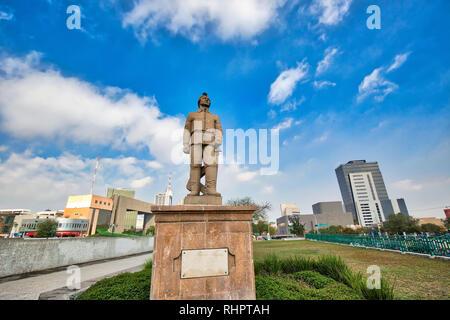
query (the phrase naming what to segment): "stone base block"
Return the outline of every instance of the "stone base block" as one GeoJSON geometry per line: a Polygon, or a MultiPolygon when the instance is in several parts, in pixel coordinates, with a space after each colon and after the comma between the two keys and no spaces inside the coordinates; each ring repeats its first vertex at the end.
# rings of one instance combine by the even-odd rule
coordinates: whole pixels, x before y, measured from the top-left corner
{"type": "Polygon", "coordinates": [[[187,195],[184,199],[184,204],[187,205],[193,205],[191,204],[198,205],[222,205],[222,197],[220,196],[203,195],[197,196],[193,196],[187,195]]]}
{"type": "Polygon", "coordinates": [[[152,206],[152,211],[155,215],[156,228],[155,232],[150,300],[201,300],[252,300],[256,298],[253,259],[252,232],[252,223],[253,213],[257,208],[252,206],[244,207],[237,207],[213,205],[179,205],[175,206],[152,206]]]}

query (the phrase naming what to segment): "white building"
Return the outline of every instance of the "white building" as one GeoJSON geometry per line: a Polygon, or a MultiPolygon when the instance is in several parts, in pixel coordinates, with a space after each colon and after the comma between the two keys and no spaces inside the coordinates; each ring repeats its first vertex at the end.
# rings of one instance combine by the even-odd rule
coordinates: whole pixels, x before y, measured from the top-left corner
{"type": "Polygon", "coordinates": [[[381,203],[375,187],[373,177],[371,172],[349,173],[351,189],[353,196],[357,214],[361,225],[365,227],[370,227],[382,223],[385,219],[381,203]]]}
{"type": "Polygon", "coordinates": [[[22,213],[15,216],[13,225],[10,232],[11,239],[15,234],[19,234],[21,228],[25,225],[30,223],[26,220],[35,221],[46,219],[54,219],[61,218],[65,210],[49,210],[33,213],[29,210],[21,210],[22,213]]]}
{"type": "Polygon", "coordinates": [[[0,215],[16,215],[27,214],[31,214],[31,210],[27,209],[0,209],[0,215]]]}
{"type": "Polygon", "coordinates": [[[155,204],[158,205],[172,205],[173,193],[171,183],[171,176],[169,176],[169,180],[168,185],[165,192],[155,195],[155,204]]]}
{"type": "Polygon", "coordinates": [[[64,213],[64,210],[47,210],[45,211],[41,211],[36,213],[37,217],[40,218],[55,218],[62,217],[64,213]]]}

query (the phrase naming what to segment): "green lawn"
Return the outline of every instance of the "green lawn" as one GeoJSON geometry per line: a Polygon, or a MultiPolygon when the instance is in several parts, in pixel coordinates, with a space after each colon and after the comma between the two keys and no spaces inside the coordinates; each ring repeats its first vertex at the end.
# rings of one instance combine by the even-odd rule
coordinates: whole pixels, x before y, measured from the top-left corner
{"type": "Polygon", "coordinates": [[[291,256],[295,256],[314,257],[326,254],[331,254],[339,256],[355,271],[365,274],[367,267],[371,265],[379,265],[382,277],[386,277],[390,282],[395,284],[395,293],[397,298],[404,299],[450,299],[450,261],[444,260],[391,252],[385,252],[372,249],[356,248],[342,245],[325,243],[304,240],[300,241],[262,241],[254,242],[254,259],[257,261],[262,261],[263,257],[271,252],[281,258],[291,256]]]}

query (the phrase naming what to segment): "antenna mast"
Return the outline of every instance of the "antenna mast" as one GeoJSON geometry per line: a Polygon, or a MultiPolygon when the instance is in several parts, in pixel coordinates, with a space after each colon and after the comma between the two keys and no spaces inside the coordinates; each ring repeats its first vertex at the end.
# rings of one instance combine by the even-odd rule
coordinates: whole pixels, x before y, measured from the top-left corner
{"type": "Polygon", "coordinates": [[[93,192],[93,191],[96,175],[99,163],[100,153],[99,153],[97,158],[96,160],[96,164],[93,177],[91,187],[91,191],[90,193],[92,196],[93,192]]]}

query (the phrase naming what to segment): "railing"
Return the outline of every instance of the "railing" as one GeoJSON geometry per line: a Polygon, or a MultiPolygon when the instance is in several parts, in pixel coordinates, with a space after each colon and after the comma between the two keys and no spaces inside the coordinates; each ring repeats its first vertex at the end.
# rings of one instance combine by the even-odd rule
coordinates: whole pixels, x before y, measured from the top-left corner
{"type": "Polygon", "coordinates": [[[434,237],[409,235],[405,236],[390,236],[368,235],[331,234],[306,234],[306,239],[309,240],[325,241],[350,245],[383,249],[395,250],[403,252],[426,254],[433,256],[441,256],[450,257],[450,240],[448,236],[438,236],[434,237]]]}

